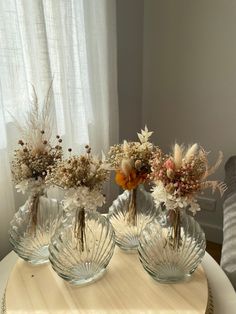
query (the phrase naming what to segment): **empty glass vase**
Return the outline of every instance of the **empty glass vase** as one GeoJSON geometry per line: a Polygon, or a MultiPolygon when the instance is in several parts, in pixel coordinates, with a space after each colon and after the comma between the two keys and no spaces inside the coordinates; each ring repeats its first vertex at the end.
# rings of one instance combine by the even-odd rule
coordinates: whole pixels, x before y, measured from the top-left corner
{"type": "Polygon", "coordinates": [[[48,248],[50,240],[56,229],[60,218],[61,208],[57,200],[48,198],[44,189],[38,192],[31,192],[25,204],[21,206],[14,216],[10,224],[10,228],[9,232],[10,238],[10,242],[13,246],[13,250],[17,253],[19,257],[23,258],[24,260],[33,264],[41,264],[49,261],[49,253],[48,248]]]}
{"type": "Polygon", "coordinates": [[[50,261],[53,268],[59,276],[75,285],[82,285],[94,282],[99,279],[104,275],[107,266],[113,254],[115,245],[114,235],[114,231],[111,225],[107,219],[99,213],[94,211],[89,211],[82,209],[74,209],[74,210],[66,212],[63,219],[61,225],[57,230],[53,238],[49,248],[50,254],[50,261]]]}
{"type": "Polygon", "coordinates": [[[163,212],[144,229],[140,238],[140,244],[138,250],[141,263],[144,268],[153,278],[159,282],[168,283],[173,283],[185,280],[191,276],[201,261],[204,255],[206,246],[205,235],[199,224],[194,218],[187,214],[185,210],[181,209],[174,210],[163,210],[163,212]]]}
{"type": "Polygon", "coordinates": [[[126,251],[132,252],[136,252],[139,244],[139,239],[141,232],[149,222],[151,222],[157,214],[157,208],[156,208],[151,194],[145,191],[143,185],[139,185],[137,189],[133,190],[126,190],[114,201],[109,210],[108,218],[112,225],[115,231],[115,235],[116,243],[120,248],[126,251]]]}

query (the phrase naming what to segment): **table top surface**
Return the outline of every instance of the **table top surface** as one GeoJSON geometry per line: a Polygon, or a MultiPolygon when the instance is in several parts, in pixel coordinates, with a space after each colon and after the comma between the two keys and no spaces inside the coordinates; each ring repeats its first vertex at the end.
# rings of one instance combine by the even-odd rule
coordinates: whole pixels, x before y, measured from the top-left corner
{"type": "Polygon", "coordinates": [[[108,267],[106,274],[98,281],[92,284],[86,286],[80,287],[73,286],[58,277],[49,264],[45,264],[40,266],[33,266],[19,259],[11,272],[8,282],[6,292],[6,302],[7,314],[14,313],[114,313],[174,313],[205,313],[208,299],[208,291],[207,280],[203,268],[199,266],[189,281],[177,284],[160,284],[154,281],[143,269],[137,254],[127,254],[116,248],[114,255],[108,267]]]}

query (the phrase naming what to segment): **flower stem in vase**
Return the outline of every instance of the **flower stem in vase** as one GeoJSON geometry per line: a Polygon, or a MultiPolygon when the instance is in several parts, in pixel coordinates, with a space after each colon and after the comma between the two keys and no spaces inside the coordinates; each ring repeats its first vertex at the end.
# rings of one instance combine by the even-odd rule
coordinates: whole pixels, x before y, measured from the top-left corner
{"type": "Polygon", "coordinates": [[[133,225],[133,227],[136,223],[137,210],[136,207],[136,202],[137,188],[130,190],[130,196],[129,200],[128,215],[127,220],[128,224],[133,225]]]}
{"type": "Polygon", "coordinates": [[[78,238],[79,248],[82,252],[84,251],[85,233],[85,212],[84,208],[82,208],[77,210],[75,220],[76,218],[74,230],[74,235],[77,240],[78,238]]]}
{"type": "Polygon", "coordinates": [[[39,199],[41,195],[40,193],[34,193],[31,198],[30,200],[29,207],[29,214],[30,216],[28,229],[29,233],[36,234],[37,219],[38,211],[39,199]]]}
{"type": "Polygon", "coordinates": [[[169,212],[170,218],[171,228],[169,236],[168,235],[169,244],[173,249],[177,249],[181,247],[182,242],[181,235],[181,223],[180,212],[177,208],[177,210],[170,210],[170,214],[169,212]]]}

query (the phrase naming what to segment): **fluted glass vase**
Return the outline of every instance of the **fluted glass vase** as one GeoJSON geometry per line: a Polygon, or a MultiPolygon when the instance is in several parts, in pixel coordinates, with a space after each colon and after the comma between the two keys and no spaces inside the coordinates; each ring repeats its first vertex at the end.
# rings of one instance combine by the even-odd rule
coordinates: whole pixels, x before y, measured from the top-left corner
{"type": "Polygon", "coordinates": [[[112,225],[115,231],[115,235],[116,243],[120,248],[128,252],[136,252],[139,244],[139,239],[141,232],[149,222],[151,222],[156,215],[157,211],[151,194],[146,191],[145,190],[143,185],[139,185],[136,189],[132,190],[127,190],[122,193],[113,203],[110,208],[108,218],[112,225]]]}
{"type": "Polygon", "coordinates": [[[75,285],[83,285],[94,282],[99,279],[104,275],[107,266],[113,254],[115,245],[114,232],[112,226],[106,218],[99,213],[94,211],[87,211],[82,208],[78,208],[71,211],[66,212],[60,227],[57,230],[52,240],[49,248],[50,254],[50,261],[53,268],[59,276],[75,285]]]}
{"type": "Polygon", "coordinates": [[[140,260],[145,270],[157,281],[165,283],[173,283],[183,281],[190,277],[201,261],[204,255],[206,246],[205,235],[197,221],[191,216],[187,214],[185,210],[179,208],[174,210],[168,210],[164,209],[160,215],[144,229],[140,238],[140,242],[138,250],[140,260]]]}
{"type": "Polygon", "coordinates": [[[24,260],[33,264],[42,264],[49,261],[49,254],[48,247],[52,236],[57,228],[61,212],[61,207],[57,200],[48,198],[47,195],[46,190],[43,189],[36,192],[31,192],[25,204],[21,206],[14,216],[10,224],[10,228],[9,232],[10,238],[10,242],[13,246],[13,250],[17,253],[19,257],[23,258],[24,260]]]}

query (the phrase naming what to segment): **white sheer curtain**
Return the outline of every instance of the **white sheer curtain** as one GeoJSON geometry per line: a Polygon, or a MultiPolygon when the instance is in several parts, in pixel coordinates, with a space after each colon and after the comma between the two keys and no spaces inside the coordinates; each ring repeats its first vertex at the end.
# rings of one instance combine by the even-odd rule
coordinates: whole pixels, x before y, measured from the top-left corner
{"type": "Polygon", "coordinates": [[[19,120],[23,119],[23,114],[28,108],[32,84],[34,85],[38,98],[42,101],[53,77],[53,99],[55,114],[55,131],[62,135],[65,147],[72,147],[74,151],[80,152],[83,145],[89,143],[95,153],[107,150],[110,144],[117,142],[118,138],[118,116],[116,58],[116,39],[115,0],[11,0],[6,1],[0,1],[0,259],[8,249],[8,237],[7,232],[9,220],[22,200],[15,192],[11,182],[11,178],[9,162],[19,135],[13,125],[9,111],[19,120]]]}

